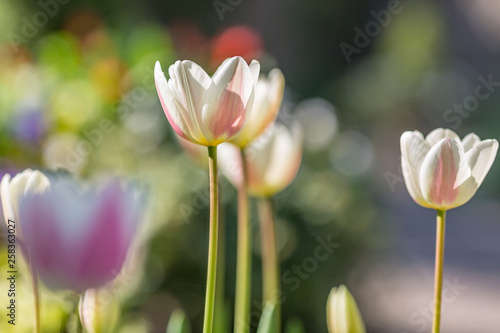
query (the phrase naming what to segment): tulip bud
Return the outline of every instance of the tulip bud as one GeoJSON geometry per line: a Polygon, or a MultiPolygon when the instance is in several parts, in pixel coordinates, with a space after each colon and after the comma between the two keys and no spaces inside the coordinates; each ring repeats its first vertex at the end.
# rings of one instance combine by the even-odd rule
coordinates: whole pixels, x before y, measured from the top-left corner
{"type": "Polygon", "coordinates": [[[482,183],[493,163],[498,149],[498,140],[487,140],[481,141],[479,137],[473,133],[469,134],[462,141],[453,130],[438,128],[425,137],[418,131],[404,133],[401,137],[402,169],[405,182],[408,191],[415,202],[424,207],[442,210],[446,210],[461,206],[470,200],[482,183]]]}
{"type": "Polygon", "coordinates": [[[80,318],[82,325],[88,333],[113,333],[119,321],[120,313],[120,303],[117,296],[105,287],[101,289],[89,289],[80,297],[79,310],[80,318]]]}
{"type": "Polygon", "coordinates": [[[360,312],[352,295],[344,285],[341,285],[340,287],[332,289],[328,298],[327,305],[327,321],[329,333],[365,333],[366,331],[360,312]]]}

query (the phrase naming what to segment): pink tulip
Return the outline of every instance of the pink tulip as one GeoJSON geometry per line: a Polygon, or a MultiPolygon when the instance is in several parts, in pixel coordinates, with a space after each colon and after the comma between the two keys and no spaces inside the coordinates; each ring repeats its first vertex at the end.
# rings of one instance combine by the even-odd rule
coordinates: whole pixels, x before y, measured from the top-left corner
{"type": "Polygon", "coordinates": [[[154,73],[157,91],[164,111],[168,120],[173,128],[181,137],[194,143],[206,146],[214,146],[230,140],[238,134],[246,123],[252,108],[255,86],[259,76],[260,64],[255,60],[249,65],[240,57],[234,57],[226,60],[211,77],[198,65],[191,61],[178,61],[169,68],[169,80],[167,81],[159,63],[156,62],[154,73]]]}
{"type": "Polygon", "coordinates": [[[114,279],[122,268],[139,222],[140,208],[131,191],[116,181],[109,182],[101,189],[92,188],[85,190],[73,182],[60,180],[52,183],[51,189],[41,194],[28,195],[20,202],[20,217],[27,250],[33,265],[44,283],[51,289],[69,289],[78,292],[101,286],[114,279]]]}

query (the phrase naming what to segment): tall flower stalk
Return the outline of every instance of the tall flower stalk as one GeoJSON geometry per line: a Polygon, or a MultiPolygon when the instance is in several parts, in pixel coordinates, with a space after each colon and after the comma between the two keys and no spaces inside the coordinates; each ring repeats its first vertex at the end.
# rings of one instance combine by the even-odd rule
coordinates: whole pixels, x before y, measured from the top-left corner
{"type": "Polygon", "coordinates": [[[216,289],[217,262],[218,242],[218,217],[219,207],[217,155],[217,146],[208,146],[209,166],[210,199],[209,241],[208,262],[207,275],[207,282],[205,302],[205,309],[203,331],[205,333],[212,332],[214,316],[216,289]]]}
{"type": "Polygon", "coordinates": [[[280,290],[281,292],[280,279],[280,273],[278,255],[274,212],[273,208],[272,197],[263,197],[258,199],[258,204],[260,227],[263,277],[263,303],[270,302],[276,306],[276,315],[278,322],[278,327],[281,327],[280,321],[281,315],[280,290]]]}
{"type": "Polygon", "coordinates": [[[441,315],[442,290],[443,278],[444,247],[445,243],[445,228],[446,210],[437,210],[437,223],[436,242],[435,265],[435,276],[434,299],[434,307],[433,324],[432,333],[438,333],[440,329],[441,315]]]}
{"type": "Polygon", "coordinates": [[[434,309],[432,333],[440,333],[442,291],[443,269],[445,238],[445,219],[447,210],[458,207],[468,202],[476,192],[484,180],[494,161],[498,150],[498,140],[482,140],[473,132],[462,139],[452,130],[439,128],[429,133],[425,138],[419,131],[405,132],[401,137],[402,169],[406,186],[410,195],[416,203],[424,207],[435,209],[437,213],[436,250],[435,269],[434,309]]]}
{"type": "Polygon", "coordinates": [[[235,333],[248,333],[250,329],[250,321],[251,285],[252,266],[251,263],[251,255],[252,233],[250,221],[249,203],[246,186],[246,166],[244,154],[244,148],[240,148],[240,152],[242,163],[242,181],[237,188],[238,194],[238,229],[236,283],[235,309],[234,328],[235,333]]]}

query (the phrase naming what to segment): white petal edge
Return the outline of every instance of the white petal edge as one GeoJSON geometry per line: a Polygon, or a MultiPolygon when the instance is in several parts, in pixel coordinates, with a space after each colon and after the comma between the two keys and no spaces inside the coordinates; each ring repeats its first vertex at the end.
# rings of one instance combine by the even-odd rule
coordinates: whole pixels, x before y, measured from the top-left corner
{"type": "Polygon", "coordinates": [[[426,137],[426,141],[432,146],[436,144],[445,138],[450,138],[455,140],[461,143],[461,139],[460,138],[455,132],[450,129],[437,128],[429,133],[426,137]]]}
{"type": "Polygon", "coordinates": [[[402,134],[400,142],[401,148],[401,164],[404,180],[408,191],[413,200],[420,205],[431,209],[432,207],[424,198],[421,191],[420,178],[420,169],[422,164],[430,149],[430,145],[425,140],[422,134],[418,131],[407,131],[402,134]]]}
{"type": "Polygon", "coordinates": [[[499,146],[498,141],[493,139],[494,140],[485,140],[481,142],[474,146],[471,150],[467,152],[466,157],[472,171],[472,176],[480,187],[490,169],[495,159],[499,146]]]}

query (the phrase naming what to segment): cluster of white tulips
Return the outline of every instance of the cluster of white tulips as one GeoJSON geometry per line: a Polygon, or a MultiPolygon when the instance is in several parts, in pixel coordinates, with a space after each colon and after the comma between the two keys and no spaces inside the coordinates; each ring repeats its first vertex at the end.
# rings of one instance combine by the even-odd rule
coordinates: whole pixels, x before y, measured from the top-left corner
{"type": "MultiPolygon", "coordinates": [[[[204,333],[223,333],[214,326],[218,290],[219,214],[219,168],[238,190],[238,215],[236,285],[233,333],[250,333],[252,229],[250,225],[249,202],[251,198],[258,201],[262,254],[262,297],[265,305],[258,328],[259,333],[281,333],[280,275],[272,197],[286,188],[295,178],[301,163],[303,133],[297,122],[283,124],[276,120],[283,98],[285,79],[280,70],[274,69],[266,76],[260,74],[260,64],[254,60],[248,65],[240,56],[226,60],[211,77],[199,66],[192,61],[178,61],[170,67],[168,81],[157,62],[154,71],[157,92],[166,117],[186,149],[199,155],[199,148],[207,147],[210,184],[210,205],[208,263],[203,329],[204,333]]],[[[116,180],[88,187],[66,179],[50,179],[41,172],[28,169],[12,178],[6,174],[0,184],[2,205],[5,221],[17,221],[20,227],[17,235],[23,254],[29,264],[36,304],[35,332],[40,332],[38,277],[48,288],[71,290],[81,294],[80,307],[80,321],[88,332],[112,332],[116,319],[109,304],[100,304],[98,298],[99,288],[116,278],[125,262],[141,219],[142,199],[132,187],[116,180]]],[[[473,133],[461,140],[452,130],[436,129],[425,138],[420,132],[405,132],[401,138],[402,167],[405,183],[412,198],[421,206],[437,210],[436,281],[433,333],[439,333],[440,323],[445,223],[445,212],[470,200],[484,180],[494,161],[498,148],[497,140],[481,140],[473,133]]],[[[364,333],[366,329],[354,298],[344,285],[332,290],[327,302],[326,318],[330,333],[364,333]]],[[[174,312],[166,332],[174,333],[189,332],[189,326],[181,312],[174,312]]]]}

